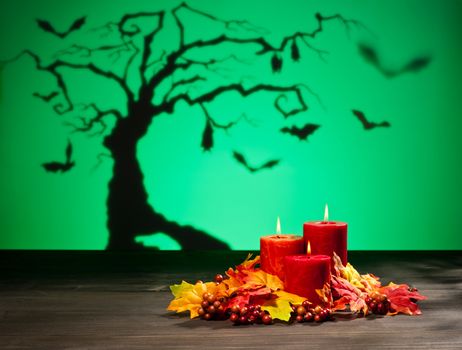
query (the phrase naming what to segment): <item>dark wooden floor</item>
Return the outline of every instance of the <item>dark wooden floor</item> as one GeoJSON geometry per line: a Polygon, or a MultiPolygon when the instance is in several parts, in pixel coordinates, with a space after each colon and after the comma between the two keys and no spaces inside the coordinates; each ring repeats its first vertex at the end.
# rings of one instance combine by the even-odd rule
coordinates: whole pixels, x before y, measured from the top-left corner
{"type": "Polygon", "coordinates": [[[359,319],[348,321],[342,319],[322,324],[276,324],[272,326],[234,326],[228,321],[207,322],[169,313],[165,309],[171,297],[167,286],[182,280],[210,279],[216,273],[241,261],[246,256],[245,252],[206,252],[196,253],[162,252],[140,253],[72,252],[3,252],[0,257],[0,349],[143,349],[147,348],[166,349],[235,349],[239,348],[258,349],[304,349],[308,348],[345,349],[462,349],[462,252],[352,252],[349,259],[362,272],[372,272],[382,277],[384,281],[406,282],[415,286],[430,299],[421,303],[423,315],[416,317],[403,316],[359,319]]]}

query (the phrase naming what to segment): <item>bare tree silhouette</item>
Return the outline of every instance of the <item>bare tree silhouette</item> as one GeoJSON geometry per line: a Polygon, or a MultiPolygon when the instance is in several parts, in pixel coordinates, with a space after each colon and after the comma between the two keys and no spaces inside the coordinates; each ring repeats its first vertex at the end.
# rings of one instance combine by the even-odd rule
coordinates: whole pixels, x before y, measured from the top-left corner
{"type": "MultiPolygon", "coordinates": [[[[202,231],[191,226],[185,226],[169,219],[154,209],[148,202],[148,196],[143,183],[143,175],[136,152],[138,142],[143,138],[154,119],[163,113],[172,114],[180,101],[191,106],[198,106],[202,109],[206,123],[201,144],[204,150],[211,150],[213,146],[213,134],[218,130],[227,130],[235,125],[239,120],[223,125],[217,122],[208,112],[207,105],[224,93],[233,92],[245,97],[262,92],[275,95],[274,107],[285,118],[307,110],[308,106],[305,100],[304,84],[293,85],[249,84],[240,76],[238,82],[222,83],[217,86],[206,85],[209,89],[198,94],[191,94],[189,89],[206,81],[206,73],[215,73],[221,63],[230,60],[241,62],[235,54],[223,57],[201,60],[193,59],[189,54],[194,51],[215,48],[225,44],[255,48],[254,56],[268,56],[268,68],[277,74],[283,68],[282,54],[286,49],[290,50],[292,61],[296,62],[301,59],[299,45],[305,45],[322,57],[324,52],[311,45],[310,41],[323,31],[325,22],[339,21],[347,28],[360,24],[353,20],[348,20],[338,14],[327,16],[316,14],[316,28],[309,32],[296,32],[286,36],[276,46],[265,39],[266,31],[244,20],[224,20],[181,3],[170,11],[127,13],[117,21],[106,23],[99,30],[117,34],[118,42],[94,47],[74,44],[57,53],[50,64],[32,50],[26,50],[7,62],[12,62],[25,55],[33,59],[37,70],[46,72],[55,77],[59,94],[52,93],[42,100],[49,103],[54,103],[53,108],[56,113],[61,115],[73,112],[78,104],[71,97],[62,69],[68,69],[89,72],[112,82],[123,92],[126,98],[124,111],[117,108],[102,110],[95,103],[82,106],[84,110],[91,112],[91,116],[82,117],[78,125],[71,124],[74,132],[94,133],[99,126],[101,135],[106,129],[106,117],[115,117],[115,126],[103,137],[103,143],[113,159],[113,173],[109,185],[109,194],[107,200],[108,227],[110,235],[107,249],[143,249],[142,245],[136,243],[136,236],[164,233],[179,243],[183,249],[230,249],[227,244],[202,231]],[[183,16],[189,12],[223,26],[222,32],[208,39],[186,40],[183,16]],[[164,28],[168,15],[178,29],[178,39],[175,50],[163,50],[155,46],[156,40],[164,28]],[[119,62],[112,67],[101,66],[91,60],[96,52],[106,53],[119,62]],[[298,106],[289,110],[280,103],[293,94],[298,106]],[[192,71],[201,66],[200,72],[175,81],[173,77],[175,73],[192,71]],[[140,82],[136,85],[128,82],[134,74],[140,82]],[[170,83],[167,90],[158,87],[170,83]],[[144,23],[147,21],[152,25],[148,29],[144,23]],[[237,31],[247,35],[236,35],[237,31]]],[[[81,26],[70,31],[70,39],[81,26]]],[[[40,28],[44,31],[43,20],[40,28]]]]}

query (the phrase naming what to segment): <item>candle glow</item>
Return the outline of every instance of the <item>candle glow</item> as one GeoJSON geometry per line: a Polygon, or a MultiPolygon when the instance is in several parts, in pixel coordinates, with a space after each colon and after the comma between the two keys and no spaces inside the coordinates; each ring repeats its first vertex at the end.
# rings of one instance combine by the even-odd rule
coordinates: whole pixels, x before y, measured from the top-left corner
{"type": "Polygon", "coordinates": [[[328,209],[328,206],[326,202],[324,214],[324,220],[322,221],[327,222],[328,220],[329,213],[328,209]]]}
{"type": "Polygon", "coordinates": [[[310,241],[308,241],[307,244],[307,249],[306,251],[307,255],[311,255],[311,248],[310,241]]]}

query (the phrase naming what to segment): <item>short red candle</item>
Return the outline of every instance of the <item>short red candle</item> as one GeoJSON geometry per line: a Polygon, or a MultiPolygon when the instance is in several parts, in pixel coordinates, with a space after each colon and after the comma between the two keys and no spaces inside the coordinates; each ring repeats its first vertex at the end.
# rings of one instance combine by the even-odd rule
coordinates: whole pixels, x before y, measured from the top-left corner
{"type": "Polygon", "coordinates": [[[260,238],[260,258],[262,270],[270,274],[277,275],[284,282],[284,269],[283,260],[285,256],[303,254],[305,251],[303,237],[295,235],[285,234],[275,234],[277,235],[264,236],[260,238]]]}
{"type": "Polygon", "coordinates": [[[340,257],[343,264],[347,265],[347,224],[343,222],[323,221],[316,221],[314,222],[308,222],[304,223],[304,235],[305,243],[306,245],[309,241],[311,245],[311,251],[314,256],[320,254],[332,257],[334,252],[340,257]]]}
{"type": "Polygon", "coordinates": [[[285,291],[307,298],[307,299],[315,305],[322,303],[315,289],[322,289],[326,283],[330,284],[331,268],[331,260],[330,256],[324,255],[297,255],[293,256],[287,256],[284,258],[285,276],[285,291]]]}

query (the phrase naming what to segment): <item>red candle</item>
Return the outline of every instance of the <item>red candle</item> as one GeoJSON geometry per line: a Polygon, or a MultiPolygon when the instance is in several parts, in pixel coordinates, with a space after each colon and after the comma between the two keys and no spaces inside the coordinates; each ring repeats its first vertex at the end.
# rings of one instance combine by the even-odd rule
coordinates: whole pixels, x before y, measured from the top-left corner
{"type": "Polygon", "coordinates": [[[277,275],[284,282],[284,257],[288,255],[296,255],[305,253],[304,239],[300,236],[289,234],[280,234],[280,223],[278,218],[277,234],[268,236],[264,236],[260,238],[260,262],[262,270],[270,274],[277,275]]]}
{"type": "Polygon", "coordinates": [[[343,222],[328,221],[328,209],[326,204],[324,219],[324,221],[304,222],[304,235],[305,243],[310,242],[313,256],[320,254],[332,257],[334,252],[340,257],[343,264],[347,265],[347,224],[343,222]]]}
{"type": "Polygon", "coordinates": [[[321,301],[315,289],[322,289],[326,283],[330,285],[331,267],[331,260],[330,256],[324,255],[296,255],[294,256],[287,256],[284,258],[285,274],[285,291],[307,298],[314,305],[319,305],[321,301]]]}

